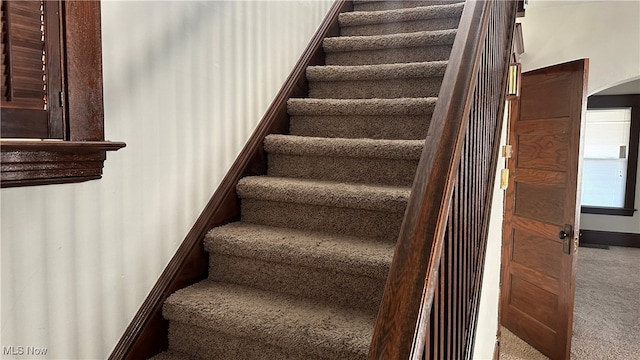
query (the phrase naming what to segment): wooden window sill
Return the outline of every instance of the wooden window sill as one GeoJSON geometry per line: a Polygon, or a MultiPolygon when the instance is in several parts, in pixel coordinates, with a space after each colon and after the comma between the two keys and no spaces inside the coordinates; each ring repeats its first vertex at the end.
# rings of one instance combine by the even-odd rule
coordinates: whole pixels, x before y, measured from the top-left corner
{"type": "Polygon", "coordinates": [[[581,213],[586,214],[612,215],[619,216],[633,216],[635,211],[638,209],[619,208],[607,207],[601,207],[581,206],[581,213]]]}
{"type": "Polygon", "coordinates": [[[107,151],[115,151],[126,146],[124,142],[98,141],[62,141],[40,140],[31,141],[17,140],[0,140],[0,147],[1,152],[0,161],[1,172],[0,183],[2,188],[10,187],[55,184],[74,183],[97,179],[101,179],[103,166],[107,151]]]}

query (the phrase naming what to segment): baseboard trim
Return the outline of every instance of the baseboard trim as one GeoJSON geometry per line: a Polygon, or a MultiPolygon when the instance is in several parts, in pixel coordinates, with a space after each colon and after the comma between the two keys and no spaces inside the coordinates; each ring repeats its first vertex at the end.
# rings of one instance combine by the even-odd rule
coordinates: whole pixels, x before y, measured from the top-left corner
{"type": "Polygon", "coordinates": [[[313,65],[324,65],[324,52],[321,41],[326,37],[339,35],[338,15],[342,12],[351,11],[353,7],[352,2],[347,0],[336,0],[330,9],[294,68],[241,152],[174,255],[111,353],[108,359],[147,359],[167,349],[168,345],[168,322],[162,317],[162,307],[167,297],[177,290],[183,288],[206,278],[208,270],[208,256],[203,247],[204,236],[211,228],[238,220],[240,216],[240,206],[235,190],[236,185],[240,178],[251,175],[261,175],[266,173],[267,161],[262,145],[265,137],[273,133],[288,134],[289,124],[289,117],[287,113],[287,100],[292,97],[307,97],[308,85],[306,78],[306,67],[313,65]]]}
{"type": "Polygon", "coordinates": [[[606,245],[607,246],[635,247],[640,248],[640,234],[636,233],[627,233],[591,230],[580,230],[580,244],[606,245]]]}

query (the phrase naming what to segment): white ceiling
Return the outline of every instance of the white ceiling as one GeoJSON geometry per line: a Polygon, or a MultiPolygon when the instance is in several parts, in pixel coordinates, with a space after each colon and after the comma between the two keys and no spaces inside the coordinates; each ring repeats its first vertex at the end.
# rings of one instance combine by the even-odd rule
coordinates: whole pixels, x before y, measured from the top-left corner
{"type": "MultiPolygon", "coordinates": [[[[552,13],[561,11],[560,7],[568,7],[583,8],[589,5],[595,5],[595,3],[610,3],[608,5],[612,6],[616,3],[638,2],[640,0],[525,0],[525,9],[532,9],[531,14],[544,12],[545,13],[552,13]],[[551,8],[559,8],[557,9],[549,9],[551,8]]],[[[610,87],[593,94],[594,95],[613,95],[640,94],[640,79],[635,76],[633,80],[610,87]]],[[[638,26],[636,21],[636,26],[631,30],[637,32],[638,26]]],[[[637,71],[639,64],[635,65],[636,70],[634,75],[637,75],[637,71]]],[[[591,26],[605,26],[601,24],[594,24],[591,26]]],[[[606,71],[615,71],[615,69],[610,69],[606,71]]],[[[525,31],[528,24],[525,23],[525,31]]],[[[527,48],[525,40],[525,52],[527,48]]],[[[605,84],[599,84],[598,88],[605,84]]],[[[566,9],[562,9],[566,13],[566,9]]],[[[526,16],[522,19],[526,20],[526,16]]]]}

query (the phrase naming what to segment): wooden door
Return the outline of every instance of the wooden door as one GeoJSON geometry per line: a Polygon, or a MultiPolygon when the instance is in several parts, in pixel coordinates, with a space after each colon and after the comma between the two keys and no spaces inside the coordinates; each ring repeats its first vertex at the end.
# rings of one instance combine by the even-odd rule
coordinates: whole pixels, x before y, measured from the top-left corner
{"type": "Polygon", "coordinates": [[[552,359],[569,359],[571,342],[575,285],[576,256],[579,230],[579,191],[581,142],[580,137],[583,114],[586,110],[586,78],[588,70],[588,59],[583,59],[522,74],[521,96],[513,114],[509,134],[509,141],[513,148],[513,154],[508,163],[510,178],[506,196],[502,253],[501,324],[518,336],[552,359]]]}

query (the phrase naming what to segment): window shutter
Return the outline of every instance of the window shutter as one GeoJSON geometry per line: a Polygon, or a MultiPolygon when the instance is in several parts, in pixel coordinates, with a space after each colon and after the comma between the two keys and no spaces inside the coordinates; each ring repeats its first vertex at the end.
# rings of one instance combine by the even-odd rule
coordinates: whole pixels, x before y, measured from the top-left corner
{"type": "Polygon", "coordinates": [[[1,102],[2,114],[0,135],[4,138],[63,138],[63,121],[59,98],[62,85],[60,58],[60,4],[56,1],[5,1],[1,4],[2,34],[2,83],[1,102]]]}

